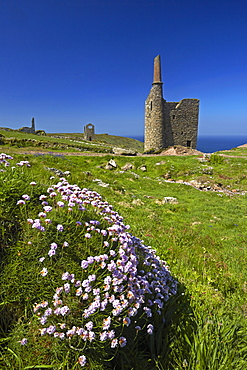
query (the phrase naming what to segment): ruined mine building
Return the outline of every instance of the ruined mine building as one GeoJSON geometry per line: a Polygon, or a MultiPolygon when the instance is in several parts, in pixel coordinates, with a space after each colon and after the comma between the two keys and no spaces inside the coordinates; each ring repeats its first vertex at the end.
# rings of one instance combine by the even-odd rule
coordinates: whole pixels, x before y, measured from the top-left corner
{"type": "Polygon", "coordinates": [[[147,151],[153,150],[157,151],[172,146],[179,145],[196,149],[198,128],[199,103],[199,99],[184,99],[179,102],[167,102],[163,97],[163,83],[161,77],[161,73],[160,56],[158,55],[154,60],[154,75],[152,87],[145,103],[145,137],[144,150],[147,151]]]}

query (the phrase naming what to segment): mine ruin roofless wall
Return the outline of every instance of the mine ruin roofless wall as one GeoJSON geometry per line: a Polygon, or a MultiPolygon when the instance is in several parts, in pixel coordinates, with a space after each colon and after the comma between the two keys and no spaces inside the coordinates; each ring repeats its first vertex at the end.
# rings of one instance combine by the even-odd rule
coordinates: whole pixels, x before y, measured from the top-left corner
{"type": "Polygon", "coordinates": [[[161,71],[160,56],[157,56],[154,60],[154,76],[151,90],[145,103],[145,135],[144,150],[147,151],[153,150],[157,151],[172,146],[180,145],[196,149],[198,129],[199,103],[199,99],[184,99],[179,102],[167,102],[163,97],[163,85],[161,77],[161,71]]]}

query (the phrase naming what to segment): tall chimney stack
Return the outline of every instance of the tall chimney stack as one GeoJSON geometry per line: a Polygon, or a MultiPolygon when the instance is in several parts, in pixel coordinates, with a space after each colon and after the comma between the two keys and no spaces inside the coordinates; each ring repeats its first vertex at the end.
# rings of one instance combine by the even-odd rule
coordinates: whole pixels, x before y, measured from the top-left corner
{"type": "Polygon", "coordinates": [[[159,55],[154,58],[154,73],[153,84],[160,83],[162,84],[161,75],[161,70],[160,55],[159,55]]]}

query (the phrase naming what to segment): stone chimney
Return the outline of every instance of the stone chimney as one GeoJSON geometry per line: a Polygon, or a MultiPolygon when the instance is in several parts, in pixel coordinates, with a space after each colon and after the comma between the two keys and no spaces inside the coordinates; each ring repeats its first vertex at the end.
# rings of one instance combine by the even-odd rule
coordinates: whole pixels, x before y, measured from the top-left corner
{"type": "Polygon", "coordinates": [[[153,84],[159,83],[162,84],[161,74],[161,70],[160,55],[159,55],[154,58],[154,71],[153,84]]]}

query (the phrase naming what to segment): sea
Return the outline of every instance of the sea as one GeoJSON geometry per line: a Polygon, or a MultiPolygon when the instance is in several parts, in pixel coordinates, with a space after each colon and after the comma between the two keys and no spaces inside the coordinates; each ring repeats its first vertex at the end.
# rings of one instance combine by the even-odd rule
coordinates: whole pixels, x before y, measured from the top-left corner
{"type": "MultiPolygon", "coordinates": [[[[213,153],[217,151],[225,150],[229,150],[236,147],[247,143],[247,135],[223,135],[219,136],[198,136],[197,144],[197,148],[196,149],[202,152],[207,153],[213,153]]],[[[141,136],[131,136],[131,138],[144,142],[144,136],[139,135],[141,136]]]]}

